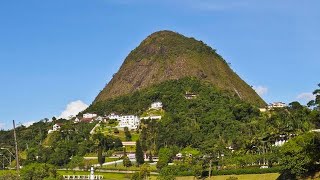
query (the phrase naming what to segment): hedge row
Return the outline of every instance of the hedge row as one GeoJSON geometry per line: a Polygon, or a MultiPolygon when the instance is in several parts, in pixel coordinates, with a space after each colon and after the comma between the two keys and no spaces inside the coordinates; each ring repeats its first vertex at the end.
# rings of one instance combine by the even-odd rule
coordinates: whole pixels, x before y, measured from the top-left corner
{"type": "MultiPolygon", "coordinates": [[[[279,173],[281,171],[281,167],[279,166],[275,167],[262,169],[258,168],[248,168],[238,169],[220,170],[213,170],[211,174],[214,175],[232,175],[249,174],[258,174],[275,173],[279,173]]],[[[207,176],[208,176],[209,172],[210,171],[207,171],[202,175],[207,176]]]]}

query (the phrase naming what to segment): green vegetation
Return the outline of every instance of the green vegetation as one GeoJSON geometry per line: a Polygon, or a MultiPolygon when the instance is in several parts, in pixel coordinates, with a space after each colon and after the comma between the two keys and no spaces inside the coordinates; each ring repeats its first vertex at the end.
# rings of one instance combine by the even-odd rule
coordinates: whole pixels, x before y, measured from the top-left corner
{"type": "Polygon", "coordinates": [[[162,109],[148,109],[147,111],[143,112],[143,115],[142,113],[141,117],[154,116],[164,116],[165,114],[164,110],[162,109]]]}
{"type": "Polygon", "coordinates": [[[319,154],[320,146],[320,133],[309,132],[299,136],[295,137],[281,147],[280,152],[282,156],[280,163],[282,165],[284,173],[284,177],[289,178],[295,177],[306,174],[311,170],[317,170],[319,167],[319,165],[316,165],[320,158],[320,152],[319,154]]]}
{"type": "MultiPolygon", "coordinates": [[[[99,94],[96,98],[93,104],[121,96],[126,95],[141,89],[146,89],[169,80],[185,78],[186,77],[193,77],[207,82],[222,90],[226,90],[252,104],[260,106],[264,106],[265,102],[260,98],[252,88],[248,85],[229,67],[227,62],[209,46],[204,43],[193,38],[189,38],[177,33],[169,31],[161,31],[152,34],[148,37],[136,48],[128,55],[120,69],[114,76],[110,82],[99,94]]],[[[193,92],[187,89],[184,91],[193,92]]]]}
{"type": "Polygon", "coordinates": [[[142,165],[144,162],[144,154],[139,140],[137,140],[136,143],[136,150],[135,155],[137,163],[138,166],[142,165]]]}
{"type": "Polygon", "coordinates": [[[28,180],[32,179],[37,180],[62,180],[62,176],[60,176],[57,172],[57,171],[53,166],[48,164],[33,163],[26,166],[22,169],[21,170],[20,175],[22,180],[28,180]]]}

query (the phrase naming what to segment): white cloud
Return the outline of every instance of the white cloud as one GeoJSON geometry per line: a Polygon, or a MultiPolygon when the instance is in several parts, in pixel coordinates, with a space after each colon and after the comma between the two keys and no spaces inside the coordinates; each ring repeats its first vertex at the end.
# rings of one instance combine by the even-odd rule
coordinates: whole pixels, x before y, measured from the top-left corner
{"type": "Polygon", "coordinates": [[[25,122],[21,125],[28,127],[32,125],[32,124],[36,122],[37,121],[27,121],[29,122],[25,122]]]}
{"type": "Polygon", "coordinates": [[[5,127],[5,123],[0,123],[0,129],[4,129],[5,127]]]}
{"type": "Polygon", "coordinates": [[[80,112],[86,109],[87,107],[88,109],[88,105],[81,101],[82,100],[76,100],[78,101],[74,101],[68,104],[66,108],[61,114],[58,118],[59,120],[59,118],[70,119],[70,117],[72,117],[76,115],[80,112]]]}
{"type": "Polygon", "coordinates": [[[263,86],[253,86],[253,88],[259,96],[262,96],[268,93],[268,88],[263,86]]]}
{"type": "Polygon", "coordinates": [[[296,98],[296,99],[308,102],[308,101],[313,100],[315,99],[315,95],[314,95],[311,93],[303,93],[299,94],[296,98]]]}

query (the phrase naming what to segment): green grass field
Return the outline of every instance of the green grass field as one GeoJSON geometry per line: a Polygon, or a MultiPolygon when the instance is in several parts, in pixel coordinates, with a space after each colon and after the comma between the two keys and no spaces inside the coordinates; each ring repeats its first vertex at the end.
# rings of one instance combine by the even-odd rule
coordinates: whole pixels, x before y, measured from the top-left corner
{"type": "MultiPolygon", "coordinates": [[[[225,180],[229,178],[230,177],[235,177],[239,179],[237,180],[276,180],[279,176],[281,174],[275,173],[269,173],[267,174],[255,174],[237,175],[226,175],[216,176],[212,176],[211,179],[207,178],[206,180],[225,180]]],[[[189,176],[187,177],[178,177],[175,179],[180,180],[194,180],[197,178],[189,176]]]]}

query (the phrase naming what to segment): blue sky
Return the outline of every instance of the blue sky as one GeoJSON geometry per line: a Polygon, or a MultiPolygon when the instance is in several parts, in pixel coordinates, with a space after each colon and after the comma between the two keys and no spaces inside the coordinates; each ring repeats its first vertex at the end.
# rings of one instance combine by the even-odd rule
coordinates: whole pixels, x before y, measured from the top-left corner
{"type": "Polygon", "coordinates": [[[232,68],[250,85],[254,86],[262,95],[266,102],[280,101],[289,102],[298,100],[303,103],[312,98],[310,94],[320,82],[320,62],[319,58],[320,46],[320,2],[316,0],[270,0],[266,1],[252,0],[166,0],[159,1],[151,0],[32,0],[25,1],[11,0],[0,2],[0,128],[11,128],[13,119],[22,124],[54,116],[60,116],[62,112],[67,113],[72,109],[83,108],[91,103],[95,97],[119,68],[127,54],[133,49],[148,35],[159,30],[172,30],[203,41],[214,48],[230,63],[232,68]]]}

